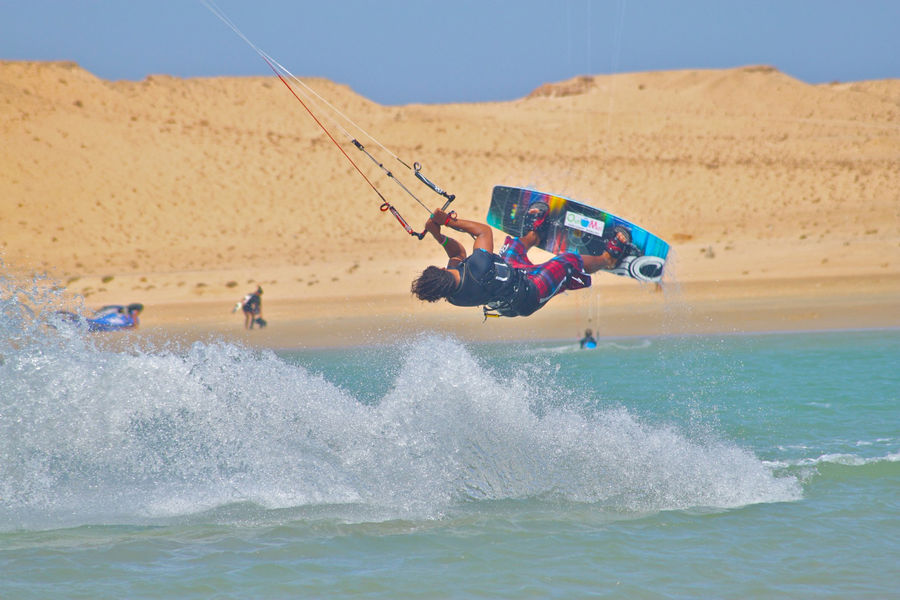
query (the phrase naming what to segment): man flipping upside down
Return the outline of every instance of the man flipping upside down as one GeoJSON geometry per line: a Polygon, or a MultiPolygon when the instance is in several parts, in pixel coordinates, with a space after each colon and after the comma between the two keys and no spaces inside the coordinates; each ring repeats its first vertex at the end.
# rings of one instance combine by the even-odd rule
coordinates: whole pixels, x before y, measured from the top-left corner
{"type": "Polygon", "coordinates": [[[524,235],[516,238],[507,237],[499,255],[493,253],[493,232],[487,224],[459,219],[438,209],[426,222],[425,228],[445,249],[449,258],[447,267],[428,266],[412,283],[411,291],[420,300],[434,302],[442,298],[457,306],[484,306],[485,314],[497,314],[503,316],[528,316],[535,312],[560,291],[584,288],[591,285],[590,274],[602,269],[614,269],[621,260],[624,248],[631,241],[627,229],[617,232],[607,250],[598,256],[565,252],[540,265],[534,265],[527,257],[528,250],[538,244],[547,232],[549,207],[544,202],[537,202],[530,207],[526,216],[524,235]],[[474,239],[472,255],[468,256],[462,243],[441,233],[442,225],[472,235],[474,239]]]}

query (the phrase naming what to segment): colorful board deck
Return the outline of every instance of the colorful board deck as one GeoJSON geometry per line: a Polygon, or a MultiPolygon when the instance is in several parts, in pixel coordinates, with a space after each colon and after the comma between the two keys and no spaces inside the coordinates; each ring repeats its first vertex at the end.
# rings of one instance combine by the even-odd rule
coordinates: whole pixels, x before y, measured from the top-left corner
{"type": "Polygon", "coordinates": [[[628,276],[641,281],[657,282],[661,279],[669,249],[668,243],[633,223],[601,210],[570,199],[524,188],[495,186],[487,218],[488,224],[512,236],[523,236],[525,214],[532,203],[542,201],[550,207],[550,223],[549,234],[538,247],[555,254],[573,252],[585,255],[602,255],[615,226],[624,226],[629,230],[632,240],[624,257],[611,272],[623,276],[628,276]]]}

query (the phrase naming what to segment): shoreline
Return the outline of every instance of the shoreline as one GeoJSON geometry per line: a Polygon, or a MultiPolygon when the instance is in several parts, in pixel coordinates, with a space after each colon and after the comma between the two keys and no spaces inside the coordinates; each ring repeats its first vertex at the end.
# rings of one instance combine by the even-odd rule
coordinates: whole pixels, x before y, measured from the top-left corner
{"type": "Polygon", "coordinates": [[[478,308],[466,309],[444,305],[423,305],[402,294],[379,296],[360,296],[331,301],[292,299],[264,302],[263,313],[269,324],[265,329],[244,330],[242,313],[223,312],[221,302],[175,303],[151,307],[140,329],[125,334],[153,345],[218,340],[259,348],[293,350],[389,345],[427,332],[454,336],[466,342],[577,341],[588,326],[598,338],[612,338],[866,330],[887,330],[900,328],[900,280],[890,278],[875,290],[857,293],[852,285],[841,285],[841,293],[814,294],[823,284],[801,285],[793,293],[768,296],[741,296],[741,286],[714,285],[706,291],[686,284],[676,294],[648,294],[638,290],[609,291],[590,297],[568,294],[528,318],[484,320],[478,308]]]}

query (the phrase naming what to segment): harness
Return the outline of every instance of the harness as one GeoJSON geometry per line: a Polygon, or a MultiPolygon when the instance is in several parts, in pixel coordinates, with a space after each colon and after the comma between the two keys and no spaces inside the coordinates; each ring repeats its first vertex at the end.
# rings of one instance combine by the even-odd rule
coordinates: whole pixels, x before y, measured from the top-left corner
{"type": "Polygon", "coordinates": [[[459,289],[447,299],[451,304],[462,306],[477,306],[482,305],[485,318],[489,316],[517,316],[524,313],[531,314],[527,307],[528,280],[523,271],[510,266],[497,255],[483,251],[477,251],[460,265],[461,278],[459,289]]]}
{"type": "Polygon", "coordinates": [[[507,284],[498,298],[486,304],[482,308],[485,320],[490,316],[498,316],[513,317],[532,313],[526,307],[528,295],[528,280],[523,271],[509,266],[505,263],[495,263],[495,280],[499,280],[502,275],[506,277],[507,284]],[[501,275],[504,271],[509,273],[501,275]]]}

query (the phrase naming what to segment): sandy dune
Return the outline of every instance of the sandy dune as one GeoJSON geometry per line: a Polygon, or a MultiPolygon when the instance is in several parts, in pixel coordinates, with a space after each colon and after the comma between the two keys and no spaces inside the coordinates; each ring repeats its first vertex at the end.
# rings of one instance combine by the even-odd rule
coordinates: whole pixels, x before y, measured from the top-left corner
{"type": "MultiPolygon", "coordinates": [[[[264,345],[289,346],[367,342],[430,328],[474,339],[573,337],[587,324],[609,335],[678,332],[900,326],[900,80],[808,85],[769,67],[623,74],[580,78],[541,86],[526,98],[504,103],[380,106],[337,84],[316,78],[304,81],[408,163],[421,162],[428,177],[458,196],[454,208],[464,217],[484,218],[494,184],[523,185],[576,198],[633,220],[671,242],[674,252],[663,291],[601,273],[591,291],[568,294],[529,319],[481,321],[479,311],[418,304],[409,296],[409,281],[425,264],[443,262],[439,245],[407,236],[390,215],[379,212],[380,200],[276,78],[180,79],[157,75],[140,82],[101,80],[72,63],[0,62],[0,256],[5,272],[19,276],[46,273],[87,305],[144,302],[143,336],[220,334],[264,345]],[[230,306],[258,283],[263,286],[267,330],[247,333],[230,306]]],[[[347,152],[417,229],[428,213],[378,172],[377,167],[347,143],[347,152]]],[[[388,155],[378,157],[429,206],[442,201],[388,155]]]]}

